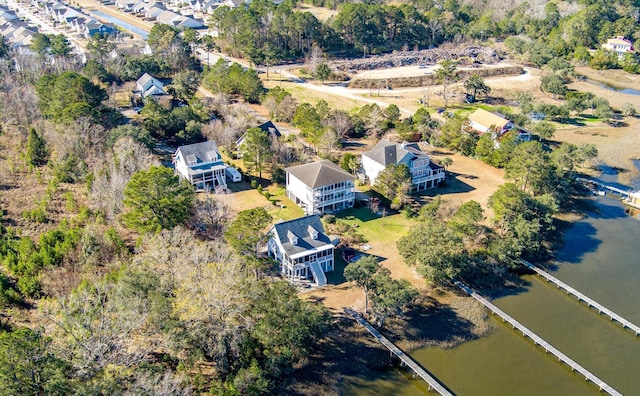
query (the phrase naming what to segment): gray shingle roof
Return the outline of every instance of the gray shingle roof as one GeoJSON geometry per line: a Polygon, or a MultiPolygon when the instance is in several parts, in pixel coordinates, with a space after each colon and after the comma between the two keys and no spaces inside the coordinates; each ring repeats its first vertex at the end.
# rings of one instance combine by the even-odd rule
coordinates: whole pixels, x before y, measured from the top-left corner
{"type": "Polygon", "coordinates": [[[180,152],[187,163],[189,165],[190,160],[196,160],[197,164],[212,162],[221,160],[217,145],[214,141],[205,141],[207,142],[198,143],[179,147],[176,152],[176,156],[180,152]]]}
{"type": "Polygon", "coordinates": [[[286,253],[290,257],[308,250],[318,249],[332,244],[330,238],[326,235],[319,216],[317,215],[311,215],[300,218],[275,224],[272,229],[272,236],[277,239],[283,247],[286,253]],[[317,238],[313,239],[310,230],[316,230],[318,233],[317,238]],[[297,237],[297,245],[291,243],[292,236],[297,237]]]}
{"type": "Polygon", "coordinates": [[[392,164],[399,164],[409,153],[413,158],[427,156],[427,155],[421,151],[418,145],[413,143],[409,144],[410,143],[399,144],[393,143],[383,138],[372,150],[363,153],[362,155],[368,157],[377,162],[385,167],[392,164]]]}
{"type": "MultiPolygon", "coordinates": [[[[264,123],[256,126],[266,133],[269,138],[279,138],[283,135],[281,133],[272,121],[268,121],[264,123]]],[[[243,144],[247,137],[247,132],[246,132],[237,139],[236,144],[238,147],[243,144]]]]}
{"type": "Polygon", "coordinates": [[[356,179],[355,177],[330,161],[328,160],[322,160],[322,161],[286,168],[285,171],[294,176],[311,188],[316,188],[356,179]]]}

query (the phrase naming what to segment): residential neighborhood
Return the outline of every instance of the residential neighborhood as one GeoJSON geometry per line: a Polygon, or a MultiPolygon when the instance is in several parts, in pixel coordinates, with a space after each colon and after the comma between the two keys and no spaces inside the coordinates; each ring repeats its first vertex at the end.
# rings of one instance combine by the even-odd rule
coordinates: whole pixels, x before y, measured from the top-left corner
{"type": "Polygon", "coordinates": [[[0,395],[394,395],[630,395],[640,388],[640,316],[636,313],[640,227],[640,54],[639,4],[617,0],[474,3],[470,0],[438,2],[286,2],[278,0],[0,0],[0,395]]]}

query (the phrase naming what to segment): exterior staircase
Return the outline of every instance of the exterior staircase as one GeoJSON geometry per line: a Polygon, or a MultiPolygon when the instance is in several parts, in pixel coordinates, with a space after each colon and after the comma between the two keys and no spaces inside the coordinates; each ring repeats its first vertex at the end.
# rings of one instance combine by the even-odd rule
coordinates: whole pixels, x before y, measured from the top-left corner
{"type": "Polygon", "coordinates": [[[310,268],[317,286],[323,286],[327,284],[327,279],[323,270],[319,262],[315,261],[310,264],[310,268]]]}

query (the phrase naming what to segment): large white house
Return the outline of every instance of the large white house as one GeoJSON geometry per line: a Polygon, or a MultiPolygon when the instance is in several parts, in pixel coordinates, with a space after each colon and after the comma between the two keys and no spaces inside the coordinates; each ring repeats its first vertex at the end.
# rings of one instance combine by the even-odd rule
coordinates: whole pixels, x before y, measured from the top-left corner
{"type": "Polygon", "coordinates": [[[298,281],[307,279],[312,280],[319,286],[325,285],[327,281],[325,272],[334,271],[334,255],[335,245],[326,234],[318,215],[310,215],[298,219],[277,223],[270,229],[267,247],[268,254],[279,262],[282,274],[292,281],[298,281]]]}
{"type": "Polygon", "coordinates": [[[445,179],[445,173],[443,167],[432,162],[427,154],[422,151],[417,143],[410,143],[404,142],[399,144],[383,139],[372,150],[362,153],[362,166],[367,177],[371,185],[374,185],[377,177],[387,166],[392,165],[404,164],[409,168],[411,175],[412,191],[416,192],[437,186],[445,179]]]}
{"type": "Polygon", "coordinates": [[[606,43],[601,45],[603,49],[617,53],[619,58],[623,58],[627,52],[634,52],[633,45],[631,41],[627,39],[623,36],[618,36],[613,38],[608,39],[606,43]]]}
{"type": "Polygon", "coordinates": [[[177,173],[183,178],[191,183],[195,188],[208,190],[216,192],[225,192],[227,188],[226,179],[226,166],[223,162],[217,146],[214,141],[207,141],[205,142],[182,146],[177,149],[174,155],[173,162],[177,173]]]}
{"type": "Polygon", "coordinates": [[[339,211],[353,207],[355,199],[354,181],[355,177],[330,161],[322,159],[322,161],[286,168],[286,188],[287,196],[304,210],[306,214],[323,213],[339,211]]]}

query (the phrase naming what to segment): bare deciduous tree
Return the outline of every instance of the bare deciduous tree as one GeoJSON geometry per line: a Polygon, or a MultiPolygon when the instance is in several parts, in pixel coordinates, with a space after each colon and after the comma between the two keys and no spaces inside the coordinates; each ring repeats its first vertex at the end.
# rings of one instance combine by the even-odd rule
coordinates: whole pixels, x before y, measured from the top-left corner
{"type": "Polygon", "coordinates": [[[333,110],[327,120],[327,126],[331,127],[335,132],[339,140],[344,140],[348,133],[353,127],[353,122],[351,117],[346,112],[339,110],[333,110]]]}
{"type": "Polygon", "coordinates": [[[228,207],[224,204],[209,195],[203,200],[196,202],[193,215],[188,224],[200,235],[212,239],[219,239],[223,234],[226,224],[229,219],[229,214],[228,207]]]}
{"type": "Polygon", "coordinates": [[[94,174],[94,180],[91,187],[91,195],[93,206],[103,212],[109,219],[113,219],[116,215],[122,211],[123,206],[124,190],[132,175],[138,171],[143,170],[147,170],[152,166],[158,164],[146,147],[134,141],[130,137],[125,137],[118,140],[115,144],[112,153],[107,155],[100,164],[97,165],[94,174]]]}

